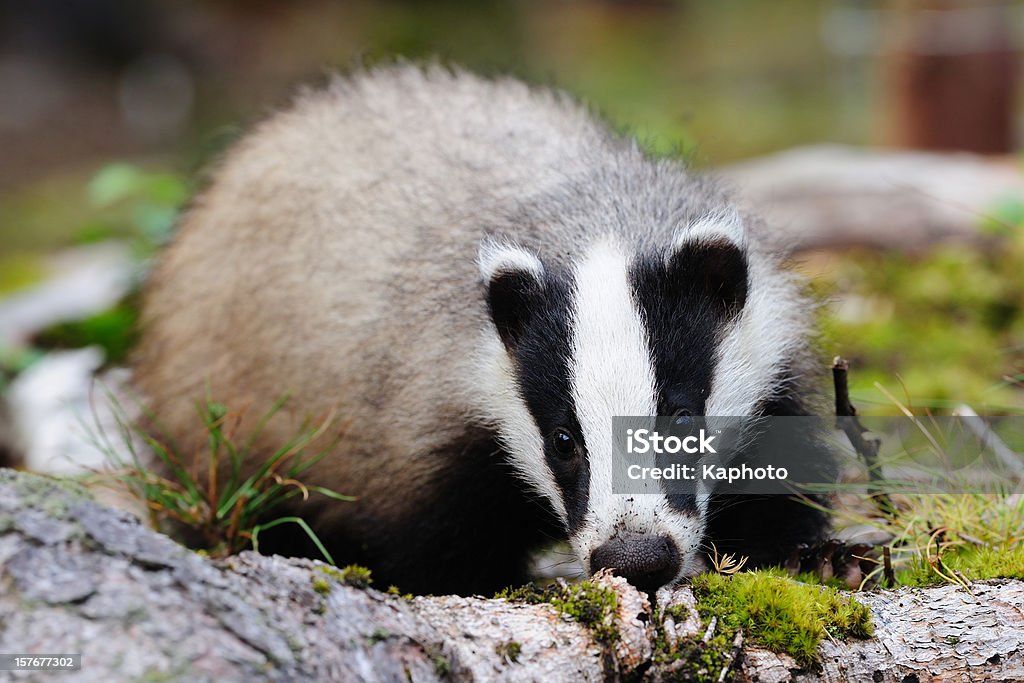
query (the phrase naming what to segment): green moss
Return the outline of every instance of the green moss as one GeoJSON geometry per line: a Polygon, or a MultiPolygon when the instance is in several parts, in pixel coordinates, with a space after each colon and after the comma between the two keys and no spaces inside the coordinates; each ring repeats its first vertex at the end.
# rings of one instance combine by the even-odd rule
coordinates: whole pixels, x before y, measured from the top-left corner
{"type": "Polygon", "coordinates": [[[341,570],[341,580],[348,585],[357,588],[368,588],[372,582],[371,572],[368,568],[356,565],[348,565],[341,570]]]}
{"type": "Polygon", "coordinates": [[[730,576],[703,574],[693,578],[692,587],[701,617],[706,620],[718,617],[718,633],[728,647],[737,629],[743,629],[746,641],[779,652],[784,652],[794,657],[802,667],[816,663],[818,646],[825,635],[841,640],[851,637],[869,637],[872,632],[869,609],[832,587],[802,584],[793,580],[781,571],[772,569],[743,572],[730,576]]]}
{"type": "Polygon", "coordinates": [[[319,577],[312,577],[313,590],[322,595],[329,594],[331,589],[330,582],[323,578],[319,577]]]}
{"type": "Polygon", "coordinates": [[[551,604],[562,613],[567,615],[589,628],[597,640],[607,644],[618,640],[619,634],[614,624],[614,615],[618,605],[618,596],[614,591],[599,586],[591,581],[585,581],[570,585],[551,599],[551,604]]]}
{"type": "Polygon", "coordinates": [[[1024,579],[1024,544],[1018,544],[1011,547],[991,547],[972,548],[954,555],[945,561],[949,567],[964,574],[968,580],[980,580],[1002,578],[1024,579]]]}
{"type": "MultiPolygon", "coordinates": [[[[731,639],[720,631],[706,642],[700,636],[679,640],[671,650],[664,639],[664,635],[660,633],[655,643],[654,664],[661,668],[661,680],[667,683],[681,682],[694,683],[705,683],[718,682],[721,671],[729,665],[729,656],[732,649],[731,639]]],[[[721,681],[733,681],[733,675],[728,675],[721,681]]]]}
{"type": "Polygon", "coordinates": [[[848,586],[841,578],[834,576],[824,581],[822,581],[820,576],[815,571],[799,572],[794,578],[797,582],[812,585],[822,585],[834,588],[840,590],[849,590],[848,586]]]}
{"type": "Polygon", "coordinates": [[[443,678],[448,676],[451,672],[451,664],[447,657],[440,653],[433,653],[431,657],[437,676],[443,678]]]}
{"type": "Polygon", "coordinates": [[[504,599],[511,602],[530,604],[550,603],[551,593],[551,588],[547,589],[542,589],[535,584],[531,583],[518,587],[507,587],[494,596],[498,599],[504,599]]]}
{"type": "Polygon", "coordinates": [[[323,573],[328,575],[345,584],[357,588],[367,588],[372,584],[371,569],[357,565],[349,565],[340,569],[334,567],[321,565],[316,568],[323,573]]]}
{"type": "Polygon", "coordinates": [[[391,635],[391,633],[385,629],[378,628],[371,633],[368,637],[368,639],[371,644],[375,644],[387,640],[391,635]]]}
{"type": "Polygon", "coordinates": [[[405,600],[409,601],[413,600],[415,596],[411,593],[401,593],[400,589],[395,585],[390,585],[386,592],[386,594],[400,597],[405,600]]]}
{"type": "MultiPolygon", "coordinates": [[[[685,622],[690,616],[689,607],[677,605],[662,610],[655,620],[655,635],[653,645],[653,661],[658,670],[659,679],[668,683],[680,682],[693,683],[718,682],[722,670],[728,666],[730,653],[732,649],[731,640],[721,631],[716,630],[713,636],[705,642],[702,634],[694,637],[678,640],[670,647],[664,629],[665,617],[671,617],[677,623],[685,622]]],[[[730,674],[721,681],[732,681],[734,676],[730,674]]]]}
{"type": "Polygon", "coordinates": [[[620,636],[614,624],[614,615],[618,605],[617,595],[614,591],[600,586],[594,582],[588,580],[574,584],[554,585],[542,590],[532,583],[516,588],[506,588],[494,597],[529,604],[549,603],[559,611],[587,627],[598,641],[607,644],[614,643],[620,636]]]}
{"type": "Polygon", "coordinates": [[[506,642],[498,644],[495,648],[496,653],[502,660],[511,663],[517,663],[522,649],[521,643],[511,640],[506,642]]]}
{"type": "Polygon", "coordinates": [[[948,583],[950,574],[955,573],[956,578],[971,581],[1001,578],[1024,579],[1024,544],[1004,544],[997,546],[976,547],[972,546],[959,546],[944,551],[941,556],[941,564],[935,561],[935,556],[931,554],[931,561],[920,554],[908,563],[906,570],[897,573],[897,579],[902,585],[917,586],[930,586],[948,583]]]}

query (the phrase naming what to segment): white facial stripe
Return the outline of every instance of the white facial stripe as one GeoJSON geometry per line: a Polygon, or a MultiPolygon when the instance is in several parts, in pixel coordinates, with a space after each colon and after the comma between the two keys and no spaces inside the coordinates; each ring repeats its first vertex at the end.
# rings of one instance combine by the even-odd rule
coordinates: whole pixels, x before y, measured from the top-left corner
{"type": "Polygon", "coordinates": [[[713,213],[709,213],[692,223],[676,236],[675,243],[676,248],[688,243],[723,239],[742,249],[746,243],[745,229],[741,218],[735,211],[723,210],[713,213]]]}
{"type": "Polygon", "coordinates": [[[646,531],[655,529],[658,508],[665,502],[662,495],[621,496],[613,494],[612,475],[612,416],[653,416],[657,409],[656,382],[646,327],[633,298],[628,272],[629,258],[613,241],[605,240],[595,244],[575,270],[575,298],[572,316],[572,357],[570,361],[570,374],[576,414],[588,452],[590,464],[590,480],[587,518],[572,542],[585,564],[594,548],[609,538],[617,529],[626,527],[646,531]]]}
{"type": "MultiPolygon", "coordinates": [[[[494,329],[490,329],[482,336],[478,357],[475,362],[476,374],[469,390],[475,395],[480,417],[494,427],[515,471],[521,479],[548,500],[563,524],[567,524],[567,515],[561,493],[545,460],[543,438],[520,393],[512,360],[494,329]]],[[[477,261],[483,280],[488,281],[501,272],[527,271],[540,281],[544,275],[544,268],[537,256],[515,244],[487,239],[480,244],[477,261]]]]}
{"type": "Polygon", "coordinates": [[[546,462],[543,438],[519,391],[512,361],[494,329],[482,335],[479,352],[475,363],[476,373],[469,389],[475,397],[480,417],[496,429],[503,446],[517,475],[550,503],[564,525],[569,523],[561,493],[546,462]]]}
{"type": "Polygon", "coordinates": [[[750,287],[744,307],[738,319],[730,324],[719,344],[716,365],[706,411],[708,415],[736,417],[750,415],[761,400],[771,396],[773,390],[778,390],[776,374],[803,339],[808,325],[802,307],[789,303],[798,299],[795,282],[792,276],[771,267],[762,259],[750,258],[748,266],[750,287]]]}
{"type": "MultiPolygon", "coordinates": [[[[657,403],[656,382],[646,328],[633,299],[628,274],[628,257],[609,240],[596,243],[575,271],[575,297],[571,327],[573,335],[570,374],[576,412],[588,449],[610,447],[612,417],[618,415],[654,415],[657,403]]],[[[600,477],[611,472],[597,472],[600,477]]]]}
{"type": "Polygon", "coordinates": [[[488,239],[482,242],[479,249],[477,262],[482,276],[485,281],[490,281],[498,272],[510,272],[525,271],[531,274],[539,280],[543,278],[544,272],[543,265],[535,255],[525,249],[513,244],[488,239]]]}
{"type": "MultiPolygon", "coordinates": [[[[792,277],[769,266],[765,260],[748,251],[749,291],[739,319],[730,323],[719,344],[711,391],[704,410],[708,416],[736,417],[750,415],[758,402],[770,394],[776,383],[776,371],[791,354],[793,345],[800,343],[806,329],[806,322],[800,309],[785,303],[796,299],[792,277]]],[[[723,210],[705,216],[693,223],[677,237],[676,247],[691,242],[723,238],[743,249],[747,243],[742,218],[735,211],[723,210]]]]}

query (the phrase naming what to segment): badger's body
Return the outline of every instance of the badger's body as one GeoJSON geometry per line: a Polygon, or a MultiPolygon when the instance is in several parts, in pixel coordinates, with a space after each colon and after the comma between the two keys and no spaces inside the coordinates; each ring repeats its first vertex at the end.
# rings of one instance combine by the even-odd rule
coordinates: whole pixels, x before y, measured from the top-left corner
{"type": "MultiPolygon", "coordinates": [[[[612,416],[684,413],[719,415],[790,413],[803,411],[806,305],[720,192],[667,161],[654,161],[565,96],[508,79],[488,80],[435,67],[395,66],[337,79],[326,90],[303,93],[291,107],[261,123],[230,152],[182,219],[179,236],[162,257],[146,293],[141,346],[135,360],[136,380],[165,432],[186,450],[203,443],[194,406],[207,392],[232,409],[244,408],[250,426],[285,391],[293,398],[259,437],[264,454],[291,438],[301,418],[335,412],[344,437],[304,480],[360,497],[354,504],[314,498],[300,510],[340,562],[365,562],[381,582],[416,591],[484,592],[520,580],[529,550],[550,539],[569,538],[588,570],[608,564],[654,588],[698,570],[706,540],[765,563],[822,532],[822,516],[779,497],[757,501],[730,499],[721,514],[707,497],[616,496],[606,473],[612,416]],[[640,568],[619,566],[626,555],[643,557],[640,568]]],[[[276,534],[272,548],[303,553],[301,531],[276,534]]]]}

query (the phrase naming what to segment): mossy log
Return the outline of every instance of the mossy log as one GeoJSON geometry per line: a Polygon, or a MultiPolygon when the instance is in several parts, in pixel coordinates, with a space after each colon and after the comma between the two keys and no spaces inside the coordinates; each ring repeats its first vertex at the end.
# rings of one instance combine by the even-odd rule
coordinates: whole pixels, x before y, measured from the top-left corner
{"type": "Polygon", "coordinates": [[[0,674],[21,680],[108,681],[314,681],[491,681],[721,680],[806,681],[1024,680],[1024,583],[1009,581],[974,584],[973,594],[951,586],[856,595],[874,613],[875,639],[824,642],[818,668],[801,671],[789,657],[730,642],[725,676],[658,655],[702,640],[709,628],[695,613],[693,595],[684,587],[671,594],[672,616],[664,621],[656,619],[646,598],[616,576],[598,576],[596,586],[616,594],[615,609],[594,615],[603,628],[590,629],[548,604],[519,604],[503,600],[446,596],[410,598],[346,585],[340,572],[317,562],[244,554],[219,562],[202,557],[145,528],[130,515],[98,505],[80,488],[4,469],[0,481],[0,653],[82,653],[82,669],[73,672],[0,674]]]}

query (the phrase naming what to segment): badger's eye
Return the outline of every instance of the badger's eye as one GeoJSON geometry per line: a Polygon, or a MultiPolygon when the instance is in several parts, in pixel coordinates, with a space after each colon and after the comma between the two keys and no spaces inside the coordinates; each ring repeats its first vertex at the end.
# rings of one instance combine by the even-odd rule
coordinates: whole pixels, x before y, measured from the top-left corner
{"type": "Polygon", "coordinates": [[[672,424],[674,427],[689,428],[693,425],[694,421],[693,413],[688,409],[683,408],[675,411],[672,416],[672,424]]]}
{"type": "Polygon", "coordinates": [[[561,456],[567,458],[573,456],[576,451],[576,441],[570,431],[564,428],[556,428],[551,437],[555,451],[561,456]]]}

